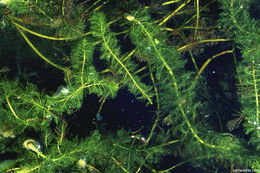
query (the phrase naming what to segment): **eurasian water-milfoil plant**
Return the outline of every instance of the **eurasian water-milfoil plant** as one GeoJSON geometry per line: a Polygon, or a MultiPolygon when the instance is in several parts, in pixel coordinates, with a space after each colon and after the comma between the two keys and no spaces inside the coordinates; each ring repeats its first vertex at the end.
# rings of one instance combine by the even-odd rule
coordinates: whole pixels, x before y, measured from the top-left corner
{"type": "Polygon", "coordinates": [[[0,1],[1,22],[0,53],[0,140],[1,154],[0,171],[5,172],[134,172],[172,172],[181,170],[207,172],[231,172],[240,169],[249,169],[260,170],[260,125],[259,112],[260,26],[259,19],[250,13],[251,6],[256,2],[247,0],[209,0],[205,1],[193,0],[158,1],[114,0],[77,0],[12,0],[8,1],[0,1]],[[112,102],[122,90],[130,93],[136,98],[135,102],[145,103],[150,112],[148,116],[150,123],[128,127],[124,125],[114,128],[117,120],[108,125],[103,116],[107,119],[113,115],[104,108],[108,102],[112,102]],[[85,112],[85,121],[79,124],[91,124],[83,135],[74,133],[73,121],[86,102],[92,102],[91,96],[101,99],[96,103],[98,110],[89,108],[85,112]]]}

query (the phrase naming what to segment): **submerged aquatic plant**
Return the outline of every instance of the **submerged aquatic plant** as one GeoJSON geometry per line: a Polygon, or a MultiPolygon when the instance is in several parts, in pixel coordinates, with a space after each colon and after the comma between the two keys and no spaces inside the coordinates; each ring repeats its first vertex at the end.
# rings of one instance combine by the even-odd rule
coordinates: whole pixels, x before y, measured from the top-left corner
{"type": "MultiPolygon", "coordinates": [[[[135,0],[125,1],[110,1],[34,0],[20,1],[0,1],[1,24],[0,53],[0,140],[1,154],[15,153],[14,157],[6,159],[0,163],[0,170],[8,172],[109,172],[171,172],[179,169],[215,172],[224,172],[241,168],[260,169],[260,139],[259,114],[260,56],[259,20],[250,17],[250,4],[242,0],[211,0],[201,2],[197,0],[175,1],[147,1],[145,5],[135,0]],[[130,93],[135,97],[136,101],[147,105],[146,109],[153,109],[147,115],[139,114],[133,126],[127,125],[130,121],[125,112],[135,108],[125,109],[119,113],[125,124],[119,123],[119,119],[105,106],[117,99],[119,91],[127,89],[129,93],[122,101],[129,99],[130,93]],[[80,123],[74,123],[82,109],[85,120],[79,119],[80,123]],[[90,99],[93,95],[101,99],[97,102],[90,99]],[[81,126],[85,127],[83,136],[79,130],[81,126]],[[238,112],[240,116],[235,119],[231,116],[238,112]],[[213,11],[217,5],[220,15],[213,11]],[[146,116],[149,120],[143,123],[146,116]],[[19,60],[15,58],[19,52],[19,60]],[[18,70],[17,63],[22,69],[18,70]]],[[[130,118],[135,119],[137,114],[132,114],[130,118]]]]}

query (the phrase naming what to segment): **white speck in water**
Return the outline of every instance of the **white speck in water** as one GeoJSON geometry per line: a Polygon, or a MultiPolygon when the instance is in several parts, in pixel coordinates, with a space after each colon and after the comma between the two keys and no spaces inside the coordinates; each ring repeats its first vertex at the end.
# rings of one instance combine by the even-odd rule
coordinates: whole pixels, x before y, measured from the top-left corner
{"type": "Polygon", "coordinates": [[[215,74],[215,71],[212,71],[213,74],[215,74]]]}
{"type": "Polygon", "coordinates": [[[64,88],[60,91],[64,94],[67,95],[69,92],[70,91],[66,88],[64,88]]]}
{"type": "Polygon", "coordinates": [[[59,86],[57,90],[55,95],[59,95],[62,94],[66,95],[70,92],[69,91],[65,86],[61,85],[62,86],[59,86]]]}
{"type": "Polygon", "coordinates": [[[41,145],[39,144],[35,147],[39,150],[41,149],[41,145]]]}
{"type": "Polygon", "coordinates": [[[206,118],[207,118],[211,115],[207,114],[203,116],[205,117],[206,118]]]}

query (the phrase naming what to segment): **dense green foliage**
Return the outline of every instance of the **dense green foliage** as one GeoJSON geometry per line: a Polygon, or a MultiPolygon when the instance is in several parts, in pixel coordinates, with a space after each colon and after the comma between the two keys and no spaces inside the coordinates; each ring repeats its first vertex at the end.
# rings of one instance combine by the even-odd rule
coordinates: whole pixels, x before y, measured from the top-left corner
{"type": "MultiPolygon", "coordinates": [[[[199,4],[198,0],[168,1],[147,1],[146,6],[136,0],[116,1],[27,0],[0,1],[1,26],[0,52],[0,155],[5,156],[11,153],[16,156],[1,158],[0,172],[102,172],[106,173],[129,172],[171,172],[180,167],[187,172],[197,169],[202,172],[226,172],[235,169],[249,169],[260,170],[260,117],[259,113],[260,57],[260,21],[250,15],[250,7],[255,1],[237,0],[209,0],[199,4]],[[156,108],[155,113],[150,115],[151,123],[139,129],[128,129],[121,127],[114,132],[96,118],[95,128],[81,137],[70,135],[70,120],[81,108],[88,96],[95,95],[100,98],[101,104],[97,113],[98,116],[106,101],[116,99],[119,89],[126,89],[135,96],[138,101],[146,103],[148,109],[154,104],[156,108]],[[225,65],[232,68],[232,75],[223,73],[224,79],[215,80],[213,84],[220,87],[219,91],[210,86],[208,68],[217,67],[218,56],[223,56],[232,52],[232,61],[225,65]],[[217,50],[217,42],[225,42],[228,46],[217,50]],[[211,4],[218,7],[219,15],[213,14],[211,4]],[[208,50],[212,51],[210,57],[202,58],[208,50]],[[50,83],[55,83],[58,89],[53,88],[50,83]],[[225,114],[227,110],[236,117],[225,114]],[[233,75],[234,85],[230,80],[233,75]],[[167,163],[168,157],[171,162],[167,163]]],[[[93,122],[91,116],[88,121],[93,122]]]]}

